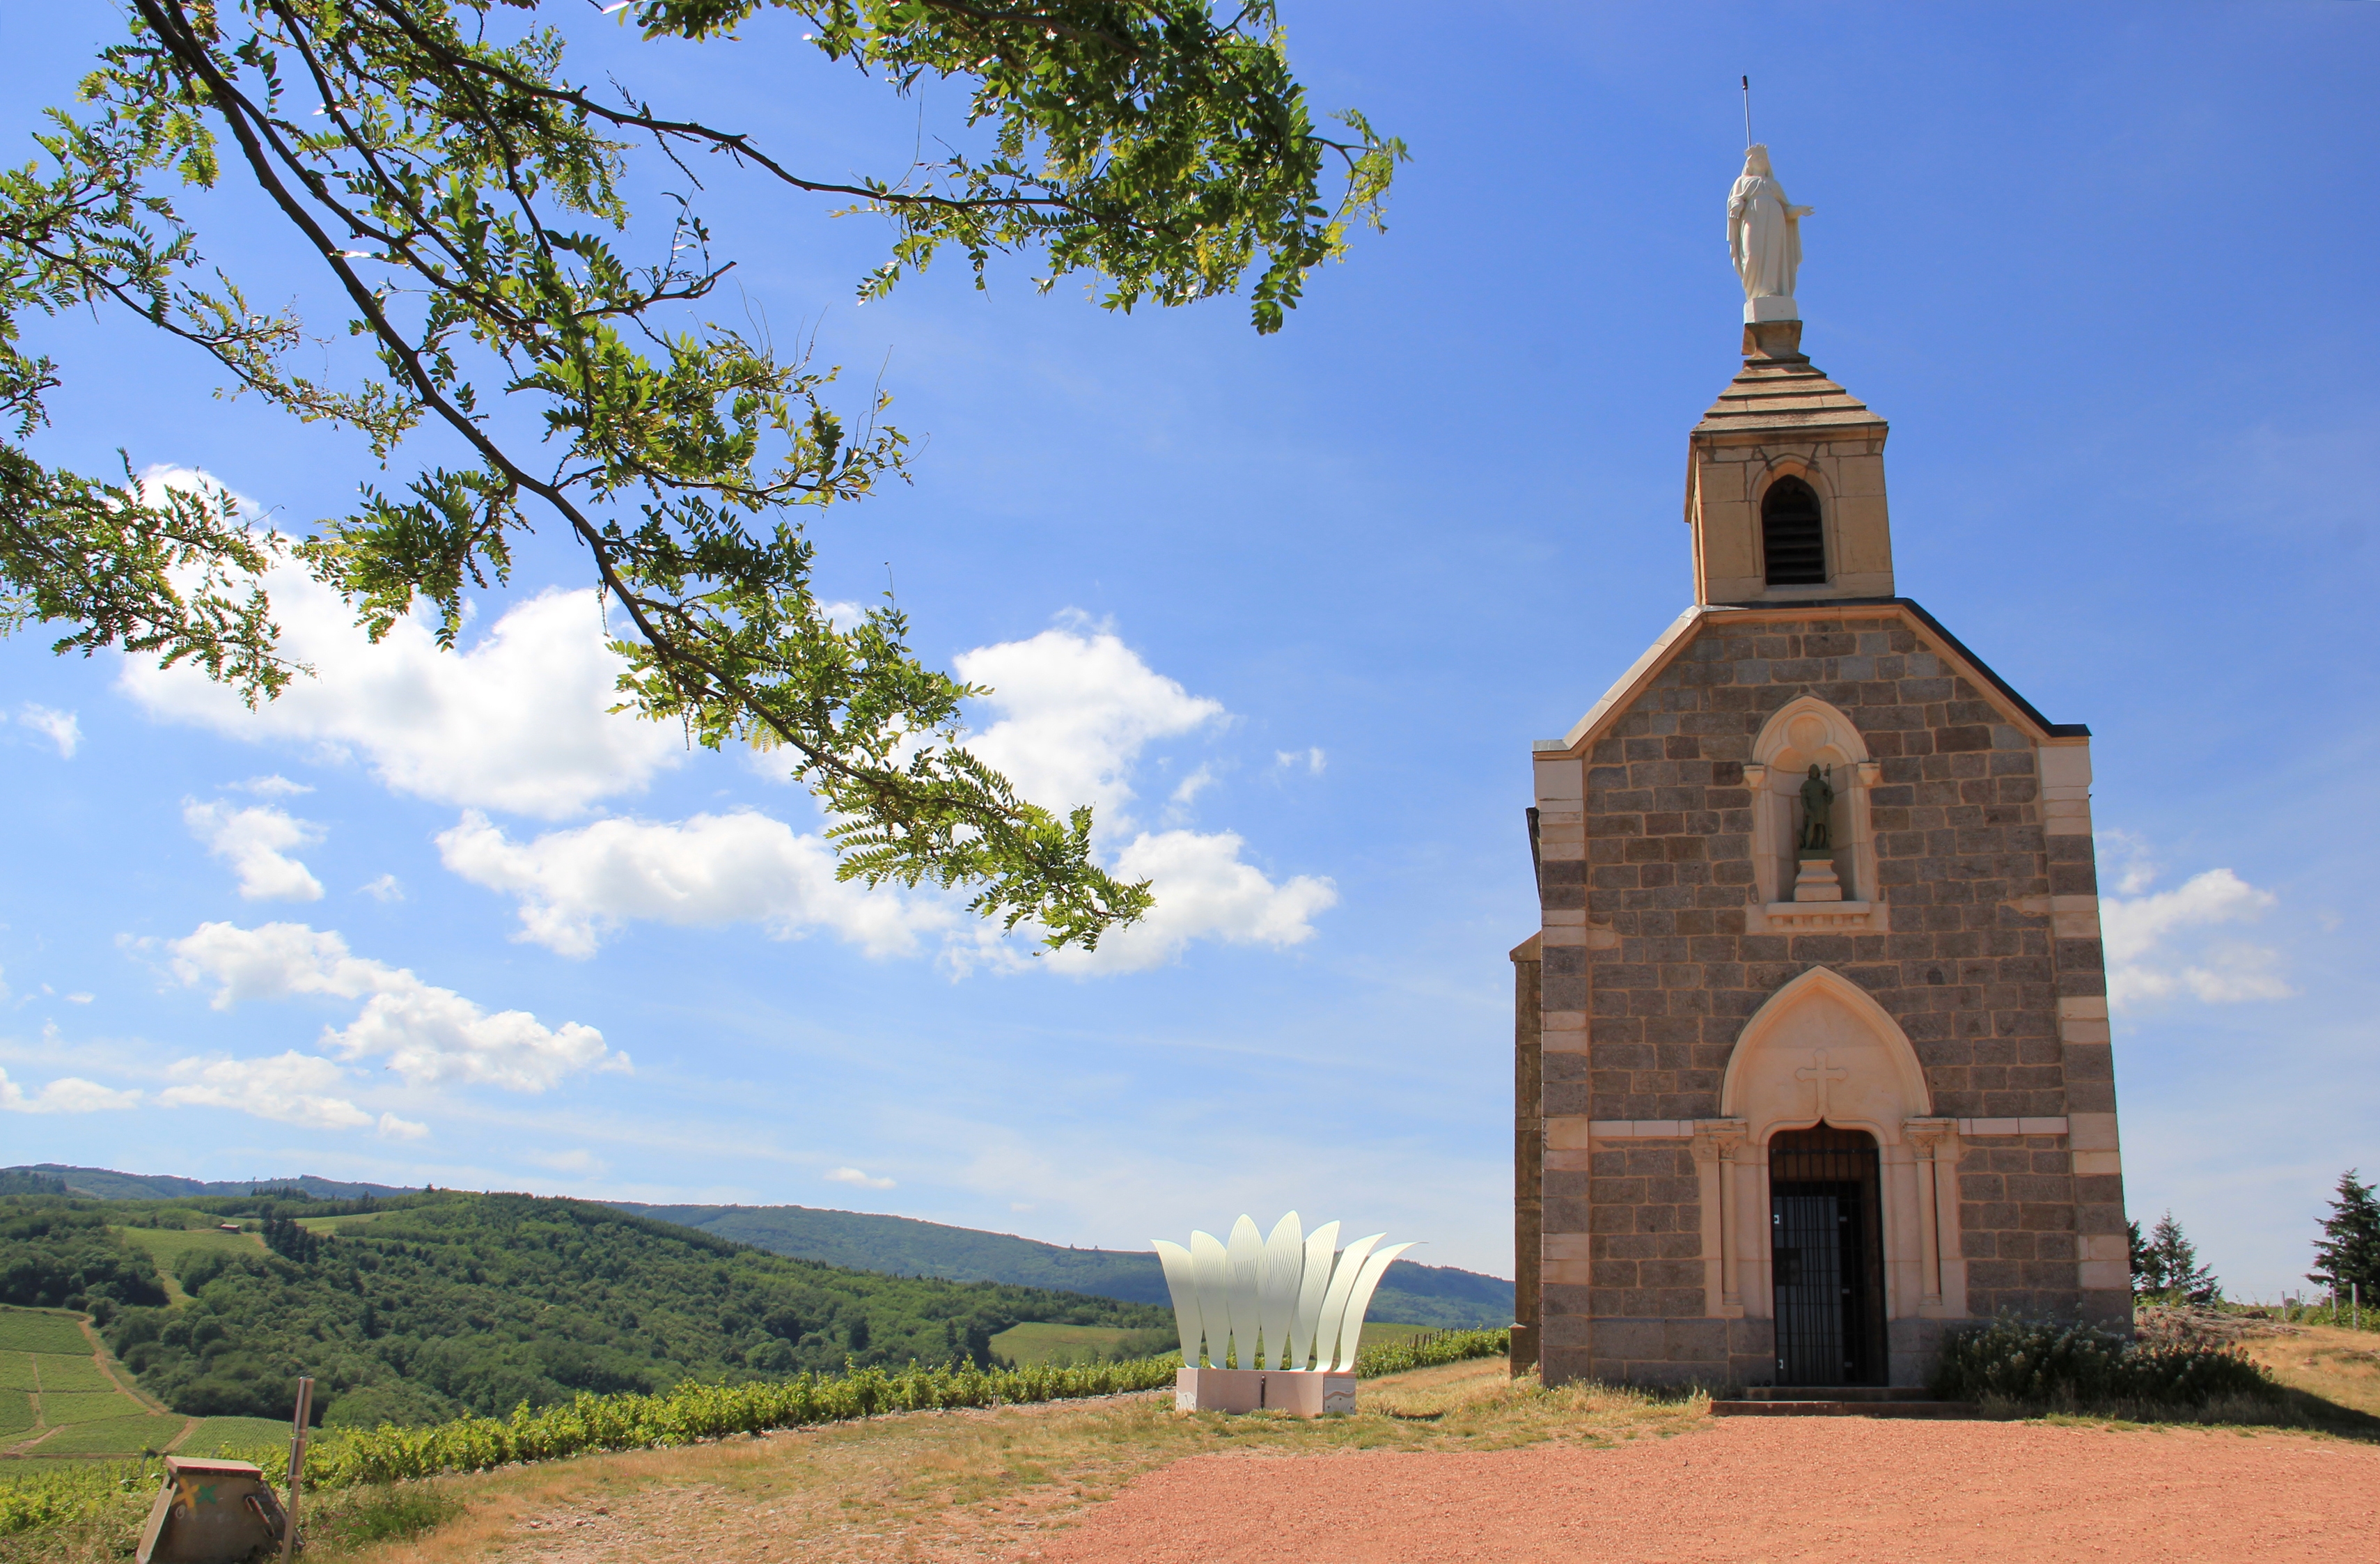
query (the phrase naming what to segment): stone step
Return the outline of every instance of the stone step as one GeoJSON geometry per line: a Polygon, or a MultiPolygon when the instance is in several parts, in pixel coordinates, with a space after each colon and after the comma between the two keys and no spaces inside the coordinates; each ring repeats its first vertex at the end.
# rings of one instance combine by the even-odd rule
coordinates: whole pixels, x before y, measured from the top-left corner
{"type": "Polygon", "coordinates": [[[1744,1388],[1742,1399],[1755,1400],[1920,1401],[1931,1399],[1928,1390],[1922,1387],[1837,1386],[1756,1386],[1744,1388]]]}
{"type": "Polygon", "coordinates": [[[1976,1403],[1922,1400],[1714,1400],[1710,1408],[1713,1416],[1852,1416],[1880,1418],[1972,1419],[1982,1415],[1976,1403]]]}

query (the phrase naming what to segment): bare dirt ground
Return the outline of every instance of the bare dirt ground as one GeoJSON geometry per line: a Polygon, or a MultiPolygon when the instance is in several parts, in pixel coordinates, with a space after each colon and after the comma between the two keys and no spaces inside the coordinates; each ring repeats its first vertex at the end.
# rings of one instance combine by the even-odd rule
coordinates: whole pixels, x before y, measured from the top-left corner
{"type": "Polygon", "coordinates": [[[2291,1435],[1881,1419],[1721,1419],[1694,1437],[1635,1441],[1611,1448],[1544,1447],[1509,1451],[1194,1457],[1137,1479],[1074,1530],[1018,1557],[1057,1564],[1281,1564],[1321,1558],[1354,1564],[1418,1559],[1527,1561],[1898,1560],[1923,1554],[2034,1560],[2329,1560],[2380,1558],[2380,1449],[2291,1435]]]}
{"type": "Polygon", "coordinates": [[[1321,1421],[1176,1415],[1166,1394],[962,1412],[910,1414],[678,1449],[620,1453],[434,1481],[462,1511],[427,1534],[345,1555],[347,1564],[1250,1564],[1407,1560],[1902,1560],[1926,1552],[1988,1559],[2380,1560],[2380,1360],[2364,1335],[2313,1329],[2246,1345],[2330,1411],[2328,1435],[2297,1428],[2118,1425],[2086,1419],[1940,1424],[1838,1419],[1712,1419],[1703,1400],[1664,1400],[1586,1387],[1547,1391],[1510,1381],[1500,1359],[1367,1381],[1356,1417],[1321,1421]]]}

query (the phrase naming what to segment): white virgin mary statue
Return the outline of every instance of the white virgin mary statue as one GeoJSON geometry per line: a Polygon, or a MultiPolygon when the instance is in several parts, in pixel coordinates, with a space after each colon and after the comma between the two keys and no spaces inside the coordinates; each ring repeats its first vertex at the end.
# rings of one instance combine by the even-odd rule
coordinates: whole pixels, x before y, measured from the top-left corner
{"type": "Polygon", "coordinates": [[[1791,205],[1774,174],[1766,145],[1754,145],[1747,150],[1743,174],[1733,185],[1728,203],[1730,251],[1746,296],[1745,321],[1799,320],[1793,296],[1801,252],[1798,222],[1815,209],[1791,205]]]}

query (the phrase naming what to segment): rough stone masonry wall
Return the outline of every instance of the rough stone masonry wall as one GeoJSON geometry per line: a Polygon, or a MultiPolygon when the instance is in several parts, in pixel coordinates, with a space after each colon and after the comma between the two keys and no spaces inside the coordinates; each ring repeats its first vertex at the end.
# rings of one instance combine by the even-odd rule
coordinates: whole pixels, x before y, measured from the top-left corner
{"type": "MultiPolygon", "coordinates": [[[[2106,1042],[2061,1043],[2058,1000],[2105,995],[2099,941],[2057,937],[2046,898],[2096,895],[2089,835],[2045,835],[2034,745],[1932,649],[1912,619],[1869,610],[1703,627],[1585,758],[1585,859],[1547,858],[1541,888],[1548,909],[1585,909],[1589,925],[1618,936],[1604,948],[1548,944],[1542,971],[1546,1012],[1586,1012],[1586,1031],[1544,1039],[1544,1112],[1605,1121],[1716,1118],[1723,1071],[1743,1024],[1782,984],[1822,963],[1864,987],[1907,1033],[1926,1073],[1938,1115],[1971,1119],[2114,1112],[2112,1058],[2106,1042]],[[1881,770],[1869,806],[1889,933],[1745,934],[1744,908],[1753,892],[1752,799],[1741,771],[1767,717],[1804,693],[1836,705],[1857,727],[1881,770]]],[[[1543,1182],[1546,1233],[1586,1233],[1590,1281],[1545,1288],[1548,1353],[1565,1337],[1554,1316],[1682,1320],[1705,1315],[1698,1194],[1686,1145],[1596,1152],[1589,1170],[1548,1169],[1543,1182]]],[[[2114,1304],[2077,1289],[2077,1236],[2124,1231],[2119,1174],[2076,1178],[2065,1137],[1967,1139],[1959,1162],[1960,1217],[1970,1315],[2107,1313],[2114,1304]]]]}

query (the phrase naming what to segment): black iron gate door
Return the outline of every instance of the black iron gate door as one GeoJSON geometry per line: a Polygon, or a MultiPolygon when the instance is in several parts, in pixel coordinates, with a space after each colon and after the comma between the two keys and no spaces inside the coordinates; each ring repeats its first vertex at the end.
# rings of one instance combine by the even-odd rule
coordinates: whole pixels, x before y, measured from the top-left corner
{"type": "Polygon", "coordinates": [[[1821,1124],[1810,1130],[1780,1133],[1770,1141],[1772,1267],[1778,1384],[1790,1386],[1874,1385],[1884,1379],[1879,1157],[1872,1136],[1821,1124]]]}

